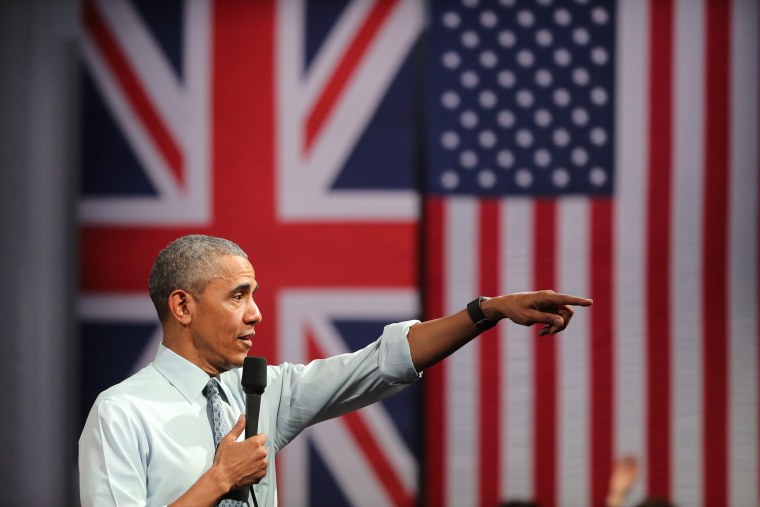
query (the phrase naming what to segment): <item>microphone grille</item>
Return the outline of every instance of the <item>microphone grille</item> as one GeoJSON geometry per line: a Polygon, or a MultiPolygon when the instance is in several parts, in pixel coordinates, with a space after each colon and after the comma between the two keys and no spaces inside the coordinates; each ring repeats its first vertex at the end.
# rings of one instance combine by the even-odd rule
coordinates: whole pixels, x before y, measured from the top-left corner
{"type": "Polygon", "coordinates": [[[267,363],[265,358],[256,356],[247,356],[244,360],[243,370],[241,383],[244,391],[247,393],[262,394],[266,388],[267,382],[267,363]]]}

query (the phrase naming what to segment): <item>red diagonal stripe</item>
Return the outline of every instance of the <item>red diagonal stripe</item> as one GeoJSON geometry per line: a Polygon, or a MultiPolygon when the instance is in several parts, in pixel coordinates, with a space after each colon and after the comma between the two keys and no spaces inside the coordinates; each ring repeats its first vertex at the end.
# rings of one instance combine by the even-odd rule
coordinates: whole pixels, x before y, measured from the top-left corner
{"type": "Polygon", "coordinates": [[[361,62],[370,44],[397,3],[397,0],[378,0],[360,28],[356,33],[356,36],[338,65],[334,73],[322,92],[320,97],[309,114],[306,125],[304,152],[309,152],[314,141],[322,126],[333,110],[334,106],[347,84],[351,76],[361,62]]]}
{"type": "MultiPolygon", "coordinates": [[[[354,438],[355,442],[362,450],[365,457],[386,491],[393,501],[393,505],[401,507],[415,505],[414,495],[407,491],[392,465],[388,460],[382,446],[377,441],[376,437],[370,430],[358,412],[352,412],[342,416],[343,420],[354,438]]],[[[306,336],[308,347],[309,361],[326,357],[320,346],[312,330],[306,330],[306,336]]]]}
{"type": "Polygon", "coordinates": [[[180,187],[185,185],[183,156],[178,144],[171,134],[143,89],[134,70],[109,30],[105,21],[94,5],[92,1],[86,1],[83,8],[84,24],[88,31],[100,49],[133,109],[149,133],[164,161],[180,187]]]}

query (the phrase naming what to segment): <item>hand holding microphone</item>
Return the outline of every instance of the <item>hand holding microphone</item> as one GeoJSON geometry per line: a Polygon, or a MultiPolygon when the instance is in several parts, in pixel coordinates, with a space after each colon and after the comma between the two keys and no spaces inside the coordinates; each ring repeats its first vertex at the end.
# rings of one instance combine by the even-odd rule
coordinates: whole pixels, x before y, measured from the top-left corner
{"type": "MultiPolygon", "coordinates": [[[[261,357],[247,356],[244,361],[241,383],[246,396],[245,433],[246,442],[236,442],[243,430],[243,416],[239,419],[228,435],[224,437],[220,443],[215,460],[222,469],[222,476],[229,477],[232,483],[230,491],[222,498],[240,501],[245,501],[249,494],[248,485],[257,484],[266,474],[268,464],[265,443],[266,435],[257,436],[257,429],[262,395],[266,387],[267,382],[266,373],[266,359],[261,357]],[[254,436],[254,440],[247,440],[254,436]]],[[[251,488],[250,493],[256,506],[256,499],[251,488]]]]}

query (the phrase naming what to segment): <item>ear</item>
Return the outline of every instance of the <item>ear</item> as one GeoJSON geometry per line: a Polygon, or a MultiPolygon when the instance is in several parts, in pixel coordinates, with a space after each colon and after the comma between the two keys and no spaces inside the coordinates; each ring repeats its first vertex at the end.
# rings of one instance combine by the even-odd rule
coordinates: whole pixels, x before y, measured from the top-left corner
{"type": "Polygon", "coordinates": [[[170,318],[173,318],[181,324],[186,325],[191,322],[191,307],[193,298],[191,294],[181,289],[177,289],[170,294],[169,299],[170,318]]]}

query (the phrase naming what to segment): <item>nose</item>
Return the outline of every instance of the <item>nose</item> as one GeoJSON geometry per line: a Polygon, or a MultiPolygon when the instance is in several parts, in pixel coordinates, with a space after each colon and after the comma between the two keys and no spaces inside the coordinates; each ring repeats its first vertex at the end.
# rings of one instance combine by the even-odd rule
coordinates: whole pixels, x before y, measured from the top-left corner
{"type": "Polygon", "coordinates": [[[260,323],[262,319],[262,316],[256,303],[253,298],[250,298],[246,310],[244,317],[244,322],[249,325],[254,325],[260,323]]]}

